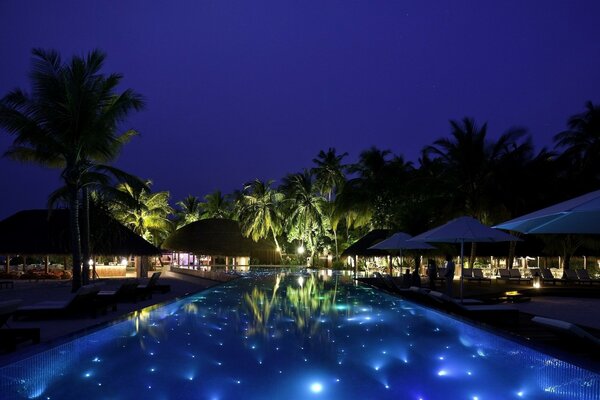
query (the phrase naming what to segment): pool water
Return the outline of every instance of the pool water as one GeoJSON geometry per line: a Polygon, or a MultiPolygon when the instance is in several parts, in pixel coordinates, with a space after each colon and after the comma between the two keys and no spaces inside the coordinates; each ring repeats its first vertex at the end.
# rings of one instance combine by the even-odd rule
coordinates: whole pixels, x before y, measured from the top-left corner
{"type": "Polygon", "coordinates": [[[371,288],[334,277],[325,279],[314,275],[271,274],[263,276],[244,277],[161,307],[136,313],[131,318],[0,369],[0,399],[137,399],[406,399],[417,400],[448,399],[484,400],[495,399],[600,399],[600,376],[457,320],[371,288]]]}

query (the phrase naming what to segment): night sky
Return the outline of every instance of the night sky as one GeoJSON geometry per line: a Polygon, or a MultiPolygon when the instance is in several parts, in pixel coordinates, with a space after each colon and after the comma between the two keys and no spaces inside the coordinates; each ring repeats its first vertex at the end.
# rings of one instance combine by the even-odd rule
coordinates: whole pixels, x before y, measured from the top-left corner
{"type": "MultiPolygon", "coordinates": [[[[350,154],[346,161],[355,162],[360,152],[374,145],[416,161],[422,147],[450,134],[448,120],[468,116],[489,124],[490,137],[496,137],[512,126],[527,126],[538,149],[550,145],[552,136],[565,128],[568,117],[584,110],[584,101],[600,102],[600,1],[419,1],[384,0],[378,1],[205,0],[163,1],[0,0],[0,96],[17,87],[29,90],[30,51],[34,47],[59,50],[65,60],[98,47],[108,54],[104,71],[124,74],[123,85],[141,93],[147,102],[146,110],[132,115],[123,128],[134,128],[142,134],[129,143],[115,165],[141,177],[154,180],[154,190],[170,190],[173,204],[190,193],[199,197],[220,188],[226,194],[255,178],[275,179],[310,166],[317,153],[330,147],[350,154]]],[[[2,157],[0,164],[0,218],[4,218],[21,209],[44,207],[48,194],[59,186],[59,171],[21,164],[2,157]]],[[[13,139],[2,131],[0,135],[0,150],[4,152],[13,139]]]]}

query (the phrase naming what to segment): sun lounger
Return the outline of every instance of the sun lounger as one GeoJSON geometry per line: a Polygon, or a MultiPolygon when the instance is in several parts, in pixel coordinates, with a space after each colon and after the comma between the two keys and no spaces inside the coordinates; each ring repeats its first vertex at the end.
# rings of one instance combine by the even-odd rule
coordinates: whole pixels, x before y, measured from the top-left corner
{"type": "Polygon", "coordinates": [[[596,279],[592,279],[589,274],[588,270],[584,269],[579,269],[575,271],[578,278],[580,282],[588,283],[593,284],[600,284],[600,280],[596,279]]]}
{"type": "Polygon", "coordinates": [[[589,283],[584,281],[580,280],[575,270],[571,269],[565,269],[564,271],[564,275],[565,279],[571,283],[581,284],[582,283],[589,283]]]}
{"type": "Polygon", "coordinates": [[[166,293],[170,291],[170,285],[158,284],[158,279],[160,278],[161,272],[154,272],[149,280],[147,284],[142,284],[138,285],[136,289],[139,293],[151,298],[153,292],[166,293]]]}
{"type": "Polygon", "coordinates": [[[509,270],[510,277],[509,281],[517,282],[518,284],[525,283],[530,284],[532,279],[530,278],[526,278],[522,277],[520,272],[519,269],[514,268],[509,270]]]}
{"type": "Polygon", "coordinates": [[[0,348],[5,351],[14,351],[18,343],[29,341],[36,343],[40,343],[40,328],[12,328],[8,327],[8,321],[10,317],[14,315],[19,306],[22,302],[22,300],[10,300],[6,301],[0,302],[0,348]]]}
{"type": "Polygon", "coordinates": [[[543,283],[551,283],[554,285],[558,282],[565,282],[561,279],[558,279],[554,277],[554,276],[549,268],[540,268],[541,278],[543,283]]]}
{"type": "Polygon", "coordinates": [[[468,282],[469,280],[470,282],[474,281],[479,283],[477,284],[481,284],[482,282],[486,282],[490,284],[491,284],[491,278],[487,278],[483,275],[483,271],[479,268],[473,268],[472,271],[472,276],[466,278],[468,282]]]}
{"type": "Polygon", "coordinates": [[[600,339],[592,335],[588,332],[576,325],[562,320],[548,318],[544,317],[536,316],[531,321],[535,323],[539,324],[563,334],[569,335],[573,337],[587,341],[599,347],[600,347],[600,339]]]}
{"type": "Polygon", "coordinates": [[[106,313],[106,306],[94,300],[100,290],[100,285],[92,284],[83,286],[67,300],[61,301],[46,301],[27,306],[21,307],[16,310],[13,316],[14,319],[29,318],[50,318],[74,316],[88,313],[95,318],[99,311],[106,313]]]}
{"type": "Polygon", "coordinates": [[[489,305],[475,299],[464,299],[462,304],[460,300],[451,298],[448,296],[439,292],[430,291],[429,296],[435,299],[442,304],[442,308],[446,309],[447,311],[483,322],[500,325],[514,325],[518,324],[519,311],[511,306],[498,305],[489,305]]]}
{"type": "Polygon", "coordinates": [[[498,275],[497,280],[504,280],[509,281],[511,277],[510,274],[509,269],[498,269],[498,275]]]}
{"type": "Polygon", "coordinates": [[[108,302],[112,300],[113,302],[131,301],[136,302],[144,298],[142,292],[137,290],[137,288],[139,285],[138,281],[132,281],[123,283],[115,290],[102,290],[97,294],[98,298],[102,301],[108,302]]]}

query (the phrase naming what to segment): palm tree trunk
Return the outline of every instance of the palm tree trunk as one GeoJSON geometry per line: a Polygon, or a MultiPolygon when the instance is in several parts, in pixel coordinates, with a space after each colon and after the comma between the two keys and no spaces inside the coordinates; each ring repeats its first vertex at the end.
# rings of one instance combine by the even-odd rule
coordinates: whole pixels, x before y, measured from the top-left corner
{"type": "Polygon", "coordinates": [[[516,246],[517,242],[516,241],[513,241],[509,242],[509,252],[507,262],[507,268],[512,268],[513,263],[515,256],[516,250],[516,246]]]}
{"type": "Polygon", "coordinates": [[[82,274],[82,284],[85,285],[89,284],[90,268],[89,261],[91,257],[90,246],[90,225],[89,192],[88,188],[85,185],[82,189],[82,205],[81,228],[81,249],[83,261],[82,274]]]}
{"type": "MultiPolygon", "coordinates": [[[[476,255],[477,244],[476,242],[472,242],[471,245],[471,252],[469,260],[469,268],[473,268],[474,263],[476,255]]],[[[461,266],[461,268],[464,268],[464,266],[461,266]]],[[[462,275],[462,270],[461,273],[462,275]]]]}
{"type": "Polygon", "coordinates": [[[337,238],[337,234],[336,229],[333,229],[334,238],[335,248],[335,260],[337,261],[339,258],[338,242],[337,238]]]}
{"type": "Polygon", "coordinates": [[[82,285],[81,272],[81,242],[79,222],[79,208],[78,191],[76,185],[69,185],[69,192],[70,196],[69,203],[69,215],[70,235],[73,263],[72,267],[73,273],[72,288],[72,292],[76,292],[82,285]]]}
{"type": "Polygon", "coordinates": [[[275,232],[272,229],[271,232],[275,243],[276,244],[276,248],[279,254],[280,260],[280,262],[283,258],[281,248],[279,246],[278,242],[276,238],[275,232]]]}

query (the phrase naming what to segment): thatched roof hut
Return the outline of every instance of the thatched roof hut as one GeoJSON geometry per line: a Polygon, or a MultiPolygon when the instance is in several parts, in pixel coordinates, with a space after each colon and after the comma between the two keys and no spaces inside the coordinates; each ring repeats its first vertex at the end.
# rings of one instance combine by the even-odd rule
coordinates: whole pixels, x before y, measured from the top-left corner
{"type": "MultiPolygon", "coordinates": [[[[69,214],[68,209],[39,209],[21,211],[5,219],[0,222],[0,254],[41,255],[72,255],[70,239],[69,214]]],[[[90,215],[90,250],[93,255],[118,256],[140,255],[147,256],[160,254],[160,250],[132,231],[105,213],[98,210],[93,210],[90,215]]]]}
{"type": "Polygon", "coordinates": [[[168,250],[192,253],[198,255],[205,255],[225,257],[250,257],[267,264],[279,263],[280,257],[274,244],[266,240],[260,240],[256,242],[243,236],[238,222],[233,220],[220,218],[212,218],[198,221],[188,224],[171,234],[162,245],[163,249],[168,250]]]}

